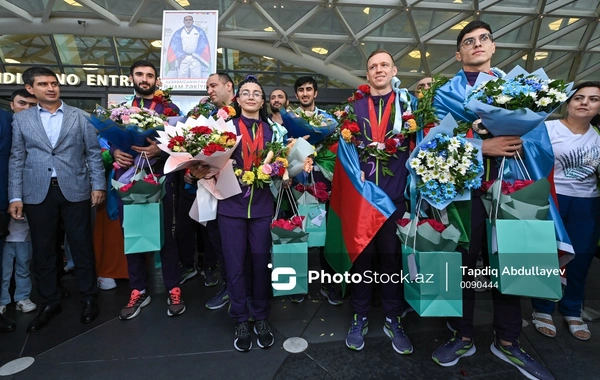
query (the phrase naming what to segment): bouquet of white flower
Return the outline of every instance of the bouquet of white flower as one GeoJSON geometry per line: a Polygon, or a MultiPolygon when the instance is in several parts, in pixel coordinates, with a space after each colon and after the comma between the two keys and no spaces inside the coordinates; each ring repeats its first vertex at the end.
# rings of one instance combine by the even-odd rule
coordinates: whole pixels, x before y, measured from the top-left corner
{"type": "Polygon", "coordinates": [[[518,66],[502,78],[498,78],[484,73],[479,74],[477,81],[472,90],[465,100],[465,106],[480,117],[485,128],[494,136],[511,135],[522,136],[544,122],[549,115],[567,99],[573,84],[567,84],[562,80],[550,80],[542,68],[530,74],[518,66]]]}

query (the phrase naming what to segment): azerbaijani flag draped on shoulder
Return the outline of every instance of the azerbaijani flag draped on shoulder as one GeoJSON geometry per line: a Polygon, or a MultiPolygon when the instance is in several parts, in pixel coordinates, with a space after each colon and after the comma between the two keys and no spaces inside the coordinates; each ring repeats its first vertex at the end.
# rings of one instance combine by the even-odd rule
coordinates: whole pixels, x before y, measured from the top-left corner
{"type": "Polygon", "coordinates": [[[325,256],[328,262],[337,273],[342,273],[350,270],[354,262],[394,211],[396,207],[383,190],[370,181],[362,182],[358,153],[354,145],[340,139],[337,153],[338,157],[335,165],[327,224],[327,233],[325,245],[325,256]]]}

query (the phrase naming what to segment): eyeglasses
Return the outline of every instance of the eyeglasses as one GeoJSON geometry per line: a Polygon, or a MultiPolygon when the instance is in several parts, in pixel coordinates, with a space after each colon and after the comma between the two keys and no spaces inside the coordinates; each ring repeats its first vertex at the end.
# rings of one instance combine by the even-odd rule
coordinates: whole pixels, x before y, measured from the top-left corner
{"type": "Polygon", "coordinates": [[[242,91],[239,95],[239,97],[243,99],[247,99],[251,97],[257,99],[263,98],[261,97],[263,96],[262,92],[258,91],[252,92],[245,90],[246,91],[242,91]]]}
{"type": "Polygon", "coordinates": [[[468,50],[472,49],[475,45],[477,39],[481,44],[481,45],[485,45],[489,44],[493,42],[493,36],[489,33],[483,33],[485,34],[481,34],[478,38],[474,37],[471,37],[464,40],[463,41],[459,46],[463,47],[468,50]]]}

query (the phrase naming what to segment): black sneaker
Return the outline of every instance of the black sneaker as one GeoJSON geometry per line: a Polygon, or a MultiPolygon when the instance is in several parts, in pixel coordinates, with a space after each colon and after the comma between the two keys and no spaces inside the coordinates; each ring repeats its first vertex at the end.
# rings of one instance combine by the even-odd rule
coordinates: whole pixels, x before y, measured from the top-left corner
{"type": "Polygon", "coordinates": [[[150,296],[146,293],[141,293],[137,290],[134,289],[131,294],[130,299],[127,305],[120,311],[119,319],[124,320],[128,320],[133,318],[137,316],[140,312],[142,308],[149,304],[151,300],[150,296]]]}
{"type": "Polygon", "coordinates": [[[234,339],[234,348],[241,352],[245,352],[249,351],[252,347],[252,340],[250,334],[249,328],[249,324],[246,320],[245,322],[240,322],[236,324],[234,339]]]}
{"type": "Polygon", "coordinates": [[[219,281],[214,272],[214,269],[211,267],[207,267],[203,272],[203,274],[205,278],[205,286],[207,287],[211,287],[217,285],[219,281]]]}
{"type": "Polygon", "coordinates": [[[257,343],[259,347],[264,349],[269,347],[274,344],[274,337],[268,324],[266,320],[260,320],[255,323],[254,327],[254,331],[258,338],[257,343]]]}

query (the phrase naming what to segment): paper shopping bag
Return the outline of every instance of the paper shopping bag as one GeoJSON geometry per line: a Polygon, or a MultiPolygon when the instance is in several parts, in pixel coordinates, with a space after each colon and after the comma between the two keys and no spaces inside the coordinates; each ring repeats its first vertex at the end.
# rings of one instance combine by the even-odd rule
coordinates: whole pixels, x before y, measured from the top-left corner
{"type": "Polygon", "coordinates": [[[325,245],[326,235],[326,216],[325,205],[317,203],[303,204],[299,200],[298,207],[298,212],[300,216],[304,216],[306,221],[305,230],[309,234],[308,239],[308,247],[321,247],[325,245]]]}
{"type": "Polygon", "coordinates": [[[489,256],[492,275],[491,280],[501,293],[506,294],[556,300],[562,298],[562,290],[558,260],[555,231],[553,221],[545,220],[499,220],[487,221],[489,256]]]}
{"type": "Polygon", "coordinates": [[[272,245],[272,254],[271,258],[272,268],[272,273],[271,277],[274,296],[282,296],[298,294],[308,294],[308,247],[306,242],[301,243],[275,244],[272,245]]]}
{"type": "Polygon", "coordinates": [[[419,252],[403,244],[402,248],[403,270],[404,274],[409,273],[409,277],[404,282],[405,299],[420,316],[444,317],[461,317],[463,312],[462,301],[462,290],[461,286],[462,276],[462,254],[458,252],[419,252]]]}
{"type": "Polygon", "coordinates": [[[132,204],[123,206],[123,225],[125,249],[126,254],[157,251],[161,250],[164,241],[163,226],[162,203],[132,204]]]}

